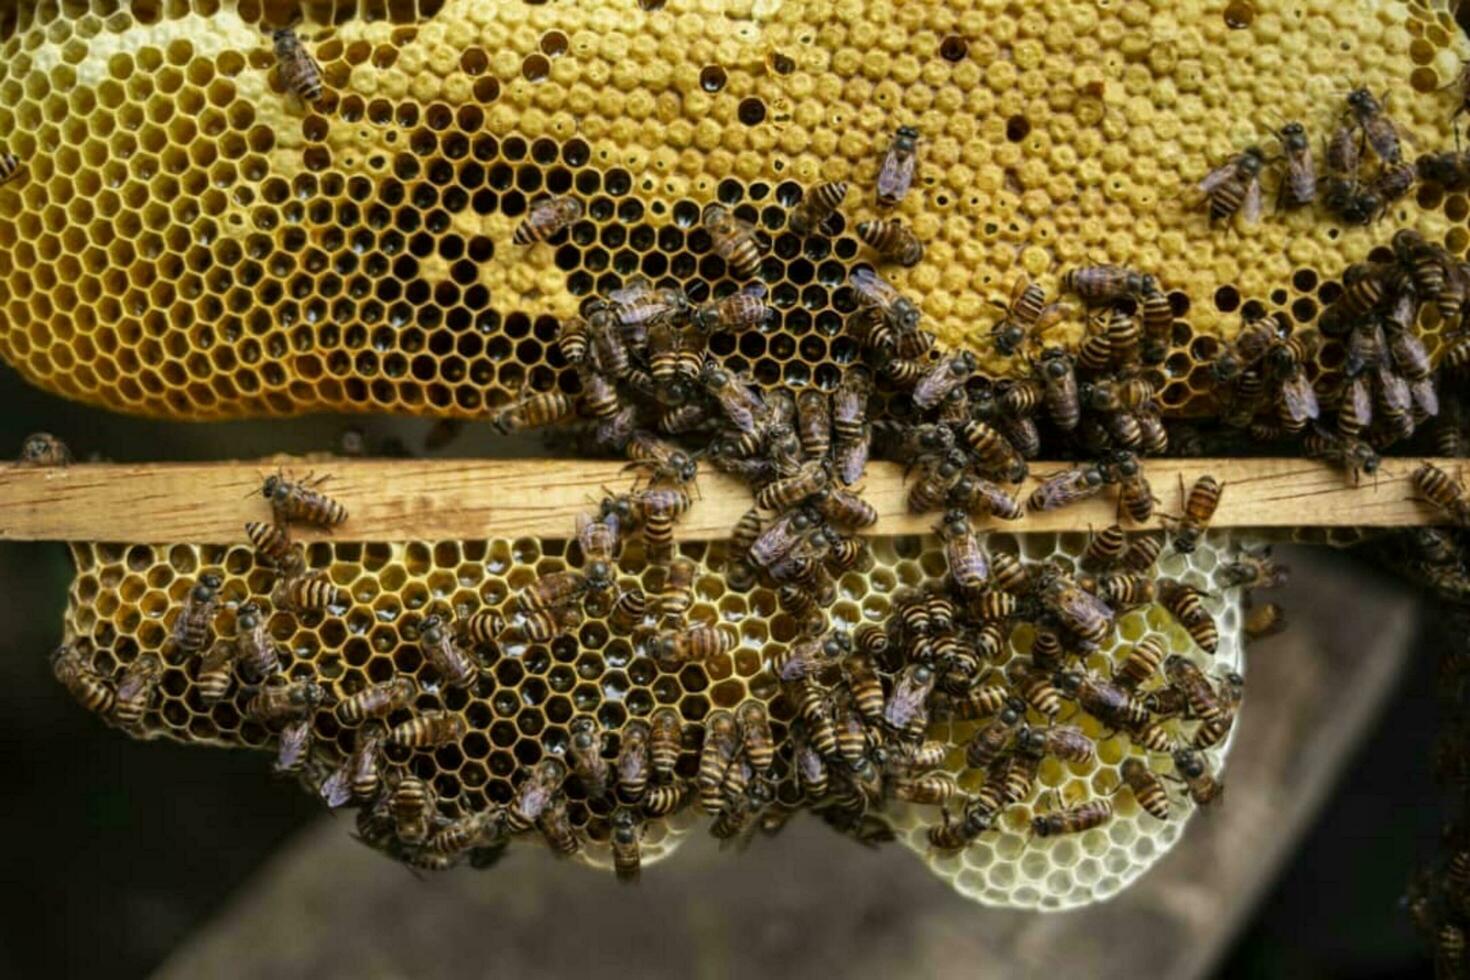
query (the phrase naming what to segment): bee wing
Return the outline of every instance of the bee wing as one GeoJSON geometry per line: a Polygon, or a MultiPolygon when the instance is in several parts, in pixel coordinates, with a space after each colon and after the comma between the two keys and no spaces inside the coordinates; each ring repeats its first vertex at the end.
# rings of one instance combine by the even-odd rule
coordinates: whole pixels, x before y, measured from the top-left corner
{"type": "Polygon", "coordinates": [[[1371,420],[1373,411],[1372,406],[1371,388],[1366,375],[1361,375],[1350,384],[1345,396],[1351,401],[1351,413],[1354,418],[1367,422],[1371,420]]]}
{"type": "Polygon", "coordinates": [[[902,195],[912,183],[916,160],[915,154],[902,154],[890,151],[885,158],[877,178],[877,192],[880,197],[897,197],[902,195]]]}
{"type": "Polygon", "coordinates": [[[899,299],[900,295],[896,289],[873,270],[866,267],[859,267],[850,273],[849,280],[862,299],[872,305],[887,308],[899,299]]]}
{"type": "Polygon", "coordinates": [[[766,285],[761,282],[753,282],[747,284],[740,289],[740,293],[760,299],[762,299],[766,296],[768,291],[766,285]]]}
{"type": "Polygon", "coordinates": [[[1262,191],[1259,176],[1250,180],[1248,184],[1242,210],[1246,223],[1253,224],[1259,220],[1262,208],[1262,191]]]}
{"type": "Polygon", "coordinates": [[[1212,171],[1196,185],[1199,191],[1207,194],[1212,192],[1224,183],[1234,173],[1236,166],[1236,158],[1233,158],[1212,171]]]}
{"type": "Polygon", "coordinates": [[[1299,371],[1282,383],[1281,393],[1284,410],[1291,421],[1298,422],[1318,418],[1320,411],[1315,391],[1303,372],[1299,371]]]}
{"type": "Polygon", "coordinates": [[[345,805],[352,797],[351,781],[348,764],[344,764],[333,772],[321,785],[319,792],[320,796],[329,808],[335,808],[345,805]]]}
{"type": "Polygon", "coordinates": [[[641,275],[636,275],[626,281],[623,287],[608,292],[608,299],[615,304],[626,305],[633,303],[650,290],[652,286],[651,282],[645,277],[641,275]]]}
{"type": "Polygon", "coordinates": [[[1426,377],[1411,383],[1410,388],[1413,401],[1420,411],[1431,417],[1439,414],[1439,403],[1436,385],[1430,377],[1426,377]]]}

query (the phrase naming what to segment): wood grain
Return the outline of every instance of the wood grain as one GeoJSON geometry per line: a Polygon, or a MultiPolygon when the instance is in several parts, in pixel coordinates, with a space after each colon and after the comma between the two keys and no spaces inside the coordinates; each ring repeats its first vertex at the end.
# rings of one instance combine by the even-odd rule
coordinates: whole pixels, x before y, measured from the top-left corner
{"type": "MultiPolygon", "coordinates": [[[[0,540],[98,540],[226,544],[244,541],[243,522],[269,519],[269,507],[256,491],[265,473],[282,467],[293,476],[330,475],[324,489],[349,508],[349,521],[334,532],[337,539],[361,541],[569,536],[575,514],[588,509],[606,487],[626,489],[634,478],[620,462],[548,460],[272,460],[251,462],[128,464],[83,464],[60,468],[11,467],[0,470],[0,540]]],[[[1421,459],[1385,459],[1377,476],[1355,485],[1342,471],[1301,459],[1199,459],[1146,461],[1145,470],[1164,513],[1180,512],[1180,485],[1208,472],[1227,485],[1213,524],[1218,527],[1349,526],[1405,526],[1438,522],[1435,510],[1414,499],[1408,478],[1421,459]]],[[[680,526],[680,536],[694,540],[723,538],[752,502],[748,488],[733,478],[709,470],[699,477],[699,498],[680,526]]],[[[881,521],[867,533],[881,535],[924,533],[933,528],[937,514],[911,515],[906,510],[903,468],[895,463],[872,463],[863,494],[879,511],[881,521]]],[[[1105,526],[1115,519],[1115,494],[1110,490],[1096,498],[1055,512],[1029,513],[1022,521],[991,523],[1011,532],[1083,530],[1105,526]]],[[[1044,476],[1065,467],[1040,461],[1031,470],[1044,476]]],[[[1038,482],[1035,476],[1017,489],[1027,496],[1038,482]]],[[[1455,473],[1456,461],[1437,460],[1443,468],[1455,473]]],[[[308,540],[322,535],[304,528],[298,534],[308,540]]]]}

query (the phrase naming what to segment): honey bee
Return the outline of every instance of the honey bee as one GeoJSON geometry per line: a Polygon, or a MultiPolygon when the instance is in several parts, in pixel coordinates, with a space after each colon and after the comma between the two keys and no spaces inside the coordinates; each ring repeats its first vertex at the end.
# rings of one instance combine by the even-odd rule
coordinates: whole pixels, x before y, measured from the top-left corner
{"type": "Polygon", "coordinates": [[[324,571],[307,572],[298,551],[293,561],[284,568],[282,578],[271,594],[271,601],[279,608],[299,612],[324,610],[334,606],[344,606],[348,604],[348,596],[327,578],[324,571]]]}
{"type": "Polygon", "coordinates": [[[871,389],[871,378],[865,370],[848,367],[833,395],[832,408],[833,455],[838,481],[851,487],[862,479],[869,453],[871,430],[867,422],[867,405],[871,389]]]}
{"type": "Polygon", "coordinates": [[[931,772],[921,776],[897,780],[892,787],[893,794],[897,799],[921,805],[945,805],[960,795],[960,789],[952,774],[945,772],[931,772]]]}
{"type": "Polygon", "coordinates": [[[77,649],[69,644],[63,644],[54,650],[50,656],[50,662],[53,674],[68,690],[76,701],[85,709],[102,717],[112,716],[116,698],[114,686],[90,667],[77,649]]]}
{"type": "Polygon", "coordinates": [[[927,703],[938,679],[934,670],[926,664],[918,663],[905,668],[897,678],[884,708],[884,722],[896,732],[909,737],[920,737],[927,723],[929,711],[927,703]]]}
{"type": "Polygon", "coordinates": [[[698,380],[705,365],[704,355],[691,341],[682,327],[664,320],[650,325],[646,347],[651,378],[654,385],[654,396],[661,401],[671,404],[684,403],[688,398],[687,383],[698,380]]]}
{"type": "Polygon", "coordinates": [[[447,711],[429,711],[418,714],[390,730],[387,736],[387,745],[412,749],[419,748],[436,748],[459,741],[468,730],[466,722],[460,715],[447,711]]]}
{"type": "Polygon", "coordinates": [[[947,453],[929,457],[921,467],[919,478],[908,491],[906,502],[909,510],[914,513],[922,513],[939,508],[952,488],[957,484],[965,469],[966,457],[962,450],[954,449],[947,453]]]}
{"type": "Polygon", "coordinates": [[[767,291],[763,283],[752,283],[721,299],[712,299],[698,307],[692,315],[692,323],[697,329],[707,333],[717,331],[741,331],[761,326],[770,317],[771,309],[765,299],[767,291]]]}
{"type": "MultiPolygon", "coordinates": [[[[1096,758],[1096,750],[1093,740],[1078,727],[1067,725],[1055,725],[1042,729],[1029,730],[1029,739],[1034,743],[1033,752],[1051,756],[1065,762],[1081,764],[1091,763],[1096,758]]],[[[1023,742],[1027,738],[1023,734],[1023,742]]]]}
{"type": "Polygon", "coordinates": [[[1006,751],[1020,726],[1024,715],[1024,705],[1016,700],[1009,700],[1005,708],[988,723],[977,730],[966,745],[965,752],[966,763],[970,768],[985,769],[1006,751]]]}
{"type": "Polygon", "coordinates": [[[1102,825],[1112,818],[1113,810],[1111,800],[1098,799],[1085,802],[1068,808],[1034,816],[1031,822],[1031,831],[1034,836],[1045,838],[1052,836],[1080,833],[1102,825]]]}
{"type": "Polygon", "coordinates": [[[197,581],[190,589],[183,606],[173,624],[171,636],[176,647],[186,654],[194,654],[204,650],[213,636],[213,621],[219,606],[219,590],[223,584],[220,575],[206,572],[199,575],[197,581]]]}
{"type": "Polygon", "coordinates": [[[515,245],[524,246],[548,241],[581,218],[585,210],[582,202],[572,196],[552,196],[542,198],[531,204],[524,219],[517,225],[512,240],[515,245]]]}
{"type": "Polygon", "coordinates": [[[274,521],[283,526],[294,520],[329,528],[339,526],[347,520],[348,512],[341,504],[316,489],[328,480],[330,476],[323,476],[313,481],[311,473],[301,481],[291,481],[279,473],[265,478],[260,492],[271,504],[274,521]]]}
{"type": "Polygon", "coordinates": [[[1265,153],[1258,147],[1250,146],[1213,171],[1199,183],[1198,188],[1206,197],[1211,222],[1228,219],[1238,212],[1242,213],[1247,223],[1253,224],[1259,219],[1261,208],[1260,174],[1266,163],[1265,153]]]}
{"type": "Polygon", "coordinates": [[[430,827],[429,818],[433,803],[432,790],[428,783],[413,775],[405,774],[399,778],[390,795],[389,806],[394,819],[398,837],[409,843],[420,843],[428,837],[430,827]]]}
{"type": "Polygon", "coordinates": [[[1168,820],[1170,814],[1170,804],[1168,796],[1159,778],[1152,773],[1146,762],[1136,757],[1129,757],[1122,762],[1120,773],[1123,784],[1128,787],[1142,810],[1160,821],[1168,820]]]}
{"type": "Polygon", "coordinates": [[[1292,121],[1281,127],[1276,133],[1286,162],[1286,171],[1279,185],[1277,203],[1278,208],[1292,209],[1309,204],[1315,200],[1317,191],[1317,179],[1309,141],[1305,128],[1300,122],[1292,121]]]}
{"type": "Polygon", "coordinates": [[[1422,155],[1415,161],[1416,173],[1419,179],[1429,183],[1437,184],[1445,190],[1451,192],[1461,190],[1470,185],[1470,157],[1457,149],[1422,155]]]}
{"type": "Polygon", "coordinates": [[[581,782],[589,799],[599,799],[606,795],[609,787],[609,767],[602,755],[603,738],[595,720],[584,716],[574,720],[569,727],[570,737],[566,750],[571,763],[572,770],[581,782]]]}
{"type": "Polygon", "coordinates": [[[901,125],[896,131],[882,161],[877,178],[876,187],[877,204],[884,209],[897,206],[909,191],[916,169],[920,133],[915,127],[901,125]]]}
{"type": "Polygon", "coordinates": [[[1037,584],[1038,593],[1043,603],[1062,625],[1083,640],[1098,644],[1105,638],[1113,623],[1115,613],[1106,603],[1084,590],[1056,566],[1048,564],[1043,568],[1037,584]]]}
{"type": "Polygon", "coordinates": [[[876,311],[884,324],[891,329],[892,333],[868,337],[868,345],[876,349],[895,352],[901,357],[917,357],[926,352],[927,348],[915,351],[900,349],[899,339],[918,332],[921,313],[916,305],[870,268],[863,266],[855,269],[849,274],[849,281],[862,306],[876,311]]]}
{"type": "Polygon", "coordinates": [[[814,525],[814,516],[803,509],[789,511],[779,517],[763,530],[749,549],[748,557],[761,569],[770,569],[791,555],[814,525]]]}
{"type": "Polygon", "coordinates": [[[663,587],[657,599],[656,610],[669,628],[677,628],[683,624],[685,615],[693,603],[693,585],[696,569],[694,563],[687,559],[682,558],[673,562],[669,567],[663,587]]]}
{"type": "Polygon", "coordinates": [[[217,643],[200,657],[196,678],[200,701],[206,705],[212,705],[224,698],[228,691],[232,678],[236,650],[234,644],[217,643]]]}
{"type": "Polygon", "coordinates": [[[512,832],[522,832],[533,826],[552,803],[559,791],[567,772],[566,767],[559,759],[548,757],[536,764],[527,777],[517,788],[514,799],[505,811],[505,824],[512,832]]]}
{"type": "Polygon", "coordinates": [[[688,797],[688,787],[686,783],[678,782],[672,784],[652,787],[642,800],[643,812],[649,816],[657,818],[669,815],[682,807],[688,797]]]}
{"type": "Polygon", "coordinates": [[[1278,634],[1286,628],[1286,617],[1280,605],[1273,602],[1267,602],[1251,608],[1243,622],[1247,640],[1254,642],[1278,634]]]}
{"type": "Polygon", "coordinates": [[[420,646],[426,658],[447,686],[460,688],[469,687],[479,679],[479,669],[474,660],[456,640],[444,620],[437,614],[431,614],[424,619],[420,627],[420,646]]]}
{"type": "Polygon", "coordinates": [[[978,797],[972,797],[966,802],[959,820],[952,820],[947,808],[944,812],[944,823],[929,829],[928,836],[931,846],[939,850],[957,850],[966,846],[982,833],[990,829],[994,822],[995,810],[978,797]]]}
{"type": "Polygon", "coordinates": [[[710,712],[705,721],[705,736],[699,759],[698,775],[695,782],[700,791],[701,806],[707,813],[717,814],[725,805],[722,790],[726,775],[739,749],[739,728],[735,716],[728,711],[722,709],[710,712]]]}
{"type": "Polygon", "coordinates": [[[1063,291],[1075,293],[1088,306],[1098,306],[1110,304],[1127,297],[1144,295],[1157,286],[1152,276],[1121,267],[1110,265],[1097,265],[1070,269],[1062,276],[1061,287],[1063,291]]]}
{"type": "Polygon", "coordinates": [[[303,102],[314,105],[323,99],[325,88],[321,68],[292,28],[284,27],[271,32],[279,76],[284,86],[299,97],[303,102]]]}
{"type": "Polygon", "coordinates": [[[360,802],[370,800],[378,795],[381,787],[381,780],[378,769],[383,739],[382,734],[364,729],[358,732],[357,744],[340,767],[322,784],[319,794],[329,808],[337,808],[354,799],[360,802]]]}
{"type": "Polygon", "coordinates": [[[371,718],[383,718],[395,711],[408,708],[416,692],[416,686],[412,678],[398,677],[391,680],[367,687],[336,704],[335,713],[343,724],[355,725],[371,718]]]}
{"type": "MultiPolygon", "coordinates": [[[[49,433],[40,432],[29,435],[23,442],[17,465],[24,466],[57,467],[70,465],[73,461],[72,453],[63,441],[49,433]]],[[[12,155],[0,154],[0,185],[14,176],[14,172],[6,172],[7,162],[16,160],[12,155]]]]}
{"type": "Polygon", "coordinates": [[[765,776],[774,764],[776,747],[765,706],[757,701],[747,701],[736,709],[736,719],[743,737],[743,747],[747,761],[758,776],[765,776]]]}
{"type": "Polygon", "coordinates": [[[959,508],[946,512],[944,519],[936,528],[936,532],[944,543],[944,549],[951,579],[956,587],[967,593],[975,593],[985,588],[989,578],[989,562],[965,512],[959,508]]]}
{"type": "Polygon", "coordinates": [[[1205,721],[1212,721],[1224,716],[1226,709],[1207,679],[1195,664],[1186,658],[1176,654],[1169,657],[1164,664],[1165,672],[1170,684],[1184,694],[1190,716],[1205,721]]]}
{"type": "Polygon", "coordinates": [[[1026,462],[1004,435],[993,427],[977,418],[966,423],[962,429],[961,434],[977,461],[982,471],[1000,479],[1015,483],[1024,479],[1027,474],[1026,462]]]}
{"type": "Polygon", "coordinates": [[[860,222],[857,227],[857,237],[874,250],[882,260],[894,261],[905,267],[911,267],[921,262],[924,252],[924,245],[914,232],[897,218],[860,222]]]}
{"type": "Polygon", "coordinates": [[[259,687],[247,706],[246,714],[269,729],[308,718],[326,698],[326,693],[320,685],[310,680],[287,681],[278,677],[259,687]]]}
{"type": "Polygon", "coordinates": [[[830,480],[830,467],[826,459],[813,459],[802,465],[800,471],[791,477],[775,480],[759,490],[755,497],[757,506],[767,511],[784,511],[798,506],[809,497],[823,490],[830,480]]]}
{"type": "Polygon", "coordinates": [[[1227,563],[1221,573],[1226,587],[1240,587],[1248,589],[1277,588],[1285,584],[1289,574],[1287,567],[1273,561],[1269,544],[1257,550],[1242,550],[1231,562],[1227,563]]]}
{"type": "Polygon", "coordinates": [[[1004,520],[1018,520],[1024,517],[1024,509],[1020,502],[997,484],[983,478],[966,473],[950,488],[947,498],[949,503],[963,512],[980,517],[992,517],[1004,520]]]}
{"type": "Polygon", "coordinates": [[[1144,684],[1157,673],[1165,658],[1165,651],[1156,639],[1149,637],[1134,645],[1122,664],[1115,669],[1112,682],[1126,691],[1132,691],[1144,684]]]}
{"type": "Polygon", "coordinates": [[[1224,487],[1208,474],[1199,477],[1185,496],[1181,475],[1181,497],[1184,501],[1183,515],[1177,519],[1168,518],[1175,526],[1173,544],[1175,551],[1184,554],[1193,553],[1218,507],[1224,487]]]}
{"type": "Polygon", "coordinates": [[[1048,719],[1055,719],[1061,710],[1062,704],[1061,694],[1046,673],[1032,665],[1019,662],[1012,664],[1007,671],[1008,678],[1022,696],[1028,706],[1048,719]]]}
{"type": "Polygon", "coordinates": [[[1082,709],[1105,724],[1120,728],[1133,728],[1140,727],[1149,721],[1149,713],[1144,704],[1124,688],[1091,675],[1073,671],[1058,673],[1054,679],[1055,686],[1063,693],[1075,699],[1082,709]]]}
{"type": "Polygon", "coordinates": [[[1171,580],[1161,580],[1158,585],[1159,601],[1190,634],[1198,645],[1207,652],[1213,654],[1217,651],[1219,640],[1218,628],[1212,616],[1204,606],[1202,601],[1206,594],[1190,586],[1171,580]]]}
{"type": "MultiPolygon", "coordinates": [[[[536,428],[558,425],[568,420],[575,414],[576,406],[571,397],[559,391],[529,393],[496,412],[491,421],[494,428],[504,435],[536,428]]],[[[587,372],[585,376],[596,376],[594,372],[587,372]]],[[[614,397],[613,412],[618,408],[614,397]]]]}
{"type": "Polygon", "coordinates": [[[1197,728],[1191,742],[1196,749],[1210,748],[1220,743],[1229,733],[1244,696],[1244,680],[1242,676],[1233,672],[1228,674],[1221,680],[1215,693],[1218,709],[1215,716],[1207,719],[1197,728]]]}
{"type": "Polygon", "coordinates": [[[272,766],[272,771],[278,775],[288,775],[302,772],[308,759],[313,738],[312,724],[308,719],[287,724],[278,734],[277,754],[272,766]]]}
{"type": "Polygon", "coordinates": [[[995,350],[1003,356],[1013,356],[1032,338],[1043,332],[1063,316],[1064,309],[1057,303],[1047,304],[1044,290],[1023,275],[1014,283],[1008,303],[991,298],[991,304],[1004,311],[1004,317],[991,328],[990,337],[995,350]]]}
{"type": "Polygon", "coordinates": [[[732,633],[717,626],[701,625],[659,636],[654,649],[655,657],[664,665],[676,665],[693,662],[702,662],[728,653],[737,645],[737,639],[732,633]]]}
{"type": "Polygon", "coordinates": [[[841,206],[849,188],[845,181],[832,181],[819,184],[806,193],[789,214],[786,226],[796,235],[806,237],[819,230],[821,225],[841,206]]]}
{"type": "Polygon", "coordinates": [[[962,350],[937,364],[919,380],[912,394],[914,405],[921,410],[927,410],[935,406],[959,386],[964,384],[978,368],[978,362],[971,352],[962,350]]]}
{"type": "Polygon", "coordinates": [[[851,642],[846,633],[832,633],[826,636],[809,639],[782,647],[770,660],[770,669],[779,680],[788,682],[814,676],[841,661],[851,650],[851,642]]]}
{"type": "Polygon", "coordinates": [[[1378,201],[1380,215],[1395,201],[1403,197],[1413,186],[1417,178],[1417,172],[1414,166],[1404,162],[1393,165],[1385,165],[1368,186],[1367,193],[1378,201]]]}
{"type": "Polygon", "coordinates": [[[1448,516],[1457,524],[1470,526],[1470,501],[1461,482],[1433,464],[1426,462],[1412,474],[1411,480],[1415,489],[1422,498],[1436,507],[1448,516]]]}
{"type": "Polygon", "coordinates": [[[1121,561],[1129,546],[1128,538],[1119,524],[1113,524],[1092,536],[1082,555],[1082,566],[1093,571],[1113,567],[1121,561]]]}
{"type": "Polygon", "coordinates": [[[663,707],[655,711],[651,717],[649,739],[649,754],[655,778],[666,783],[672,776],[682,750],[683,726],[677,708],[663,707]]]}
{"type": "Polygon", "coordinates": [[[757,276],[760,270],[761,259],[754,226],[736,216],[727,208],[719,204],[712,203],[706,206],[702,216],[703,225],[710,235],[713,251],[726,262],[733,273],[739,277],[748,279],[757,276]]]}
{"type": "Polygon", "coordinates": [[[1032,492],[1027,503],[1028,509],[1035,511],[1047,511],[1059,509],[1087,499],[1100,493],[1105,484],[1103,471],[1098,466],[1084,465],[1060,472],[1047,478],[1032,492]]]}
{"type": "Polygon", "coordinates": [[[1347,97],[1348,111],[1362,132],[1368,145],[1385,165],[1395,165],[1401,162],[1401,139],[1412,141],[1408,136],[1386,113],[1381,103],[1366,88],[1356,88],[1347,97]]]}
{"type": "Polygon", "coordinates": [[[555,609],[526,613],[521,622],[505,629],[497,638],[497,642],[545,643],[580,626],[583,618],[581,612],[574,608],[564,607],[555,609]]]}
{"type": "Polygon", "coordinates": [[[1223,794],[1224,786],[1209,772],[1208,765],[1203,755],[1197,750],[1186,748],[1179,748],[1173,754],[1173,759],[1176,770],[1185,783],[1189,794],[1194,803],[1199,806],[1205,806],[1219,800],[1223,794]]]}
{"type": "Polygon", "coordinates": [[[247,537],[256,552],[278,567],[285,565],[291,560],[292,546],[287,529],[283,526],[272,523],[250,521],[244,525],[247,537]]]}
{"type": "Polygon", "coordinates": [[[0,184],[5,184],[18,177],[23,172],[24,162],[16,155],[8,152],[2,152],[0,156],[0,184]]]}

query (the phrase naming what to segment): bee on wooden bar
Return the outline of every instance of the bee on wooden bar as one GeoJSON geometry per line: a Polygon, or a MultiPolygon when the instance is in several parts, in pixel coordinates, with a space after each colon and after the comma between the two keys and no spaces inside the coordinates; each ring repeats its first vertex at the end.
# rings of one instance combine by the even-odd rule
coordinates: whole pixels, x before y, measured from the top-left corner
{"type": "Polygon", "coordinates": [[[857,237],[874,250],[882,260],[893,261],[905,267],[917,265],[924,256],[924,245],[912,229],[896,218],[860,222],[857,227],[857,237]]]}
{"type": "Polygon", "coordinates": [[[896,131],[881,163],[876,182],[876,196],[878,205],[883,208],[891,208],[897,206],[907,194],[914,178],[918,156],[919,130],[910,126],[900,126],[896,131]]]}
{"type": "Polygon", "coordinates": [[[862,479],[869,453],[871,430],[867,420],[867,406],[871,390],[871,377],[865,369],[848,367],[833,395],[832,407],[833,457],[838,481],[850,487],[862,479]]]}
{"type": "Polygon", "coordinates": [[[1170,801],[1161,781],[1151,770],[1145,761],[1136,757],[1130,757],[1121,762],[1120,773],[1123,784],[1129,788],[1141,809],[1161,822],[1170,818],[1170,801]]]}
{"type": "Polygon", "coordinates": [[[515,245],[524,246],[548,241],[581,218],[585,209],[580,200],[570,196],[548,196],[532,203],[525,217],[516,227],[512,240],[515,245]]]}
{"type": "Polygon", "coordinates": [[[1173,752],[1173,759],[1176,770],[1186,785],[1189,794],[1194,803],[1199,806],[1206,806],[1219,800],[1223,795],[1224,787],[1209,770],[1208,764],[1202,753],[1195,749],[1181,748],[1173,752]]]}
{"type": "Polygon", "coordinates": [[[277,676],[258,688],[258,689],[247,705],[246,714],[267,728],[273,728],[308,718],[326,699],[326,691],[314,681],[306,680],[287,681],[277,676]]]}
{"type": "MultiPolygon", "coordinates": [[[[1359,481],[1361,472],[1373,475],[1378,471],[1381,461],[1377,452],[1366,442],[1359,438],[1346,436],[1326,430],[1319,425],[1315,425],[1303,436],[1303,451],[1308,458],[1319,459],[1350,472],[1355,484],[1359,481]]],[[[1340,408],[1339,419],[1343,418],[1340,408]]]]}
{"type": "Polygon", "coordinates": [[[467,731],[467,726],[462,716],[448,711],[428,711],[417,715],[390,730],[387,736],[387,745],[408,748],[435,748],[459,741],[467,731]]]}
{"type": "Polygon", "coordinates": [[[830,480],[830,466],[825,459],[813,459],[804,464],[798,473],[790,477],[776,480],[761,488],[756,495],[756,505],[766,511],[785,511],[799,505],[809,497],[824,489],[830,480]]]}
{"type": "Polygon", "coordinates": [[[1173,547],[1178,553],[1189,554],[1195,550],[1201,537],[1208,526],[1219,504],[1223,486],[1210,475],[1204,475],[1197,479],[1186,495],[1180,476],[1181,496],[1184,502],[1183,514],[1179,519],[1165,518],[1174,525],[1173,547]]]}
{"type": "Polygon", "coordinates": [[[214,636],[213,621],[219,607],[219,590],[223,584],[220,576],[214,573],[202,573],[189,591],[183,606],[173,624],[171,636],[176,647],[185,654],[193,654],[204,650],[214,636]]]}
{"type": "Polygon", "coordinates": [[[287,724],[277,735],[278,744],[276,757],[272,765],[272,771],[278,775],[287,775],[298,774],[304,770],[309,756],[313,738],[312,722],[307,719],[287,724]]]}
{"type": "Polygon", "coordinates": [[[966,468],[966,456],[961,450],[955,449],[941,455],[935,455],[928,458],[921,467],[918,479],[910,488],[906,497],[907,508],[913,513],[922,513],[940,508],[949,492],[959,481],[966,468]]]}
{"type": "Polygon", "coordinates": [[[704,210],[702,217],[703,226],[709,233],[715,254],[724,259],[732,272],[738,277],[748,279],[757,276],[760,270],[761,256],[753,225],[735,216],[733,212],[720,204],[710,203],[704,210]]]}
{"type": "Polygon", "coordinates": [[[506,825],[512,832],[522,832],[532,827],[550,805],[560,789],[566,774],[566,767],[559,759],[548,757],[537,763],[525,780],[517,787],[514,799],[504,812],[506,825]]]}
{"type": "Polygon", "coordinates": [[[1053,475],[1045,480],[1032,493],[1026,502],[1029,509],[1035,511],[1049,511],[1063,508],[1094,496],[1102,490],[1105,484],[1104,475],[1099,466],[1083,465],[1053,475]]]}
{"type": "MultiPolygon", "coordinates": [[[[72,453],[63,441],[50,433],[38,432],[27,436],[23,443],[17,464],[21,466],[58,467],[70,465],[73,461],[72,453]]],[[[8,155],[0,154],[0,185],[7,181],[13,174],[5,174],[6,161],[15,159],[8,155]]]]}
{"type": "Polygon", "coordinates": [[[295,94],[305,103],[314,105],[324,98],[325,86],[320,66],[291,27],[284,27],[272,31],[272,38],[279,76],[284,87],[295,94]]]}
{"type": "Polygon", "coordinates": [[[327,528],[339,526],[347,520],[349,514],[344,506],[316,489],[331,478],[325,475],[313,481],[310,473],[302,481],[292,481],[279,473],[265,478],[260,493],[270,502],[275,522],[282,525],[297,521],[327,528]]]}
{"type": "Polygon", "coordinates": [[[479,677],[479,668],[474,659],[460,644],[452,634],[447,623],[437,614],[431,614],[424,619],[420,627],[420,645],[425,657],[448,686],[462,688],[472,686],[479,677]]]}
{"type": "Polygon", "coordinates": [[[1422,499],[1433,505],[1460,526],[1470,526],[1470,498],[1461,482],[1433,464],[1425,462],[1411,476],[1412,484],[1422,499]]]}
{"type": "Polygon", "coordinates": [[[793,207],[788,216],[787,226],[796,236],[807,237],[819,230],[821,225],[840,207],[848,191],[848,184],[844,181],[831,181],[816,185],[793,207]]]}
{"type": "Polygon", "coordinates": [[[1034,816],[1030,825],[1033,835],[1044,838],[1054,836],[1080,833],[1105,824],[1114,815],[1111,800],[1099,799],[1085,802],[1068,808],[1034,816]]]}
{"type": "Polygon", "coordinates": [[[586,791],[589,799],[598,799],[606,795],[609,788],[610,768],[602,755],[603,745],[603,735],[594,719],[586,716],[575,719],[569,727],[570,737],[567,746],[567,755],[570,760],[573,773],[578,777],[586,791]]]}

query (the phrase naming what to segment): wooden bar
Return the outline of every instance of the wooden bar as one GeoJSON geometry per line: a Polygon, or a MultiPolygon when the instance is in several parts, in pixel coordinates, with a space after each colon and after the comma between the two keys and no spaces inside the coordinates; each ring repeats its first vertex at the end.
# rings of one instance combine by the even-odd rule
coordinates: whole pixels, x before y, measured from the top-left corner
{"type": "MultiPolygon", "coordinates": [[[[269,519],[269,507],[257,491],[265,474],[282,468],[290,476],[329,475],[324,488],[349,509],[350,519],[333,533],[337,539],[360,541],[460,539],[569,536],[575,515],[590,508],[606,488],[627,489],[635,476],[619,462],[550,460],[271,460],[254,462],[82,464],[61,468],[8,467],[0,470],[0,540],[91,540],[227,544],[244,541],[243,522],[269,519]]],[[[1213,527],[1350,526],[1403,526],[1434,523],[1440,515],[1414,498],[1408,478],[1421,459],[1385,459],[1375,479],[1366,478],[1356,487],[1345,473],[1316,462],[1297,459],[1149,460],[1144,468],[1165,513],[1180,512],[1180,485],[1208,472],[1227,485],[1213,527]]],[[[753,501],[746,485],[708,468],[699,477],[697,502],[679,526],[680,537],[697,540],[723,538],[753,501]]],[[[879,510],[880,522],[867,533],[882,535],[926,533],[935,525],[937,514],[909,515],[902,466],[871,463],[863,495],[879,510]]],[[[1029,514],[1019,522],[984,522],[989,526],[1014,532],[1088,530],[1114,521],[1116,492],[1107,489],[1101,496],[1061,510],[1029,514]]],[[[1040,462],[1032,466],[1033,474],[1048,475],[1065,465],[1040,462]]],[[[1039,480],[1035,476],[1017,489],[1027,496],[1039,480]]],[[[309,540],[323,535],[302,527],[298,536],[309,540]]],[[[1438,460],[1443,468],[1456,473],[1457,460],[1438,460]]]]}

